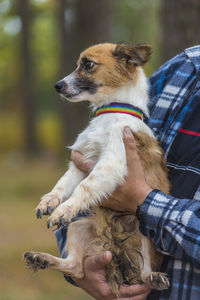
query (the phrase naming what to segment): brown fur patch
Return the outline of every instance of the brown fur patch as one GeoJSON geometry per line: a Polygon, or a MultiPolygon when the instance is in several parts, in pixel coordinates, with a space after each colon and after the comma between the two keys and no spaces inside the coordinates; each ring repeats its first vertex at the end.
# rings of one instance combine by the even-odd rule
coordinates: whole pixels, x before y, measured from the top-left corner
{"type": "Polygon", "coordinates": [[[134,133],[134,135],[136,142],[137,151],[141,161],[144,170],[145,176],[146,182],[147,180],[148,185],[154,189],[158,189],[164,192],[165,193],[169,193],[169,188],[168,176],[167,178],[168,171],[166,166],[166,162],[163,157],[163,152],[159,144],[155,139],[150,137],[146,134],[142,132],[136,132],[138,133],[134,133]]]}

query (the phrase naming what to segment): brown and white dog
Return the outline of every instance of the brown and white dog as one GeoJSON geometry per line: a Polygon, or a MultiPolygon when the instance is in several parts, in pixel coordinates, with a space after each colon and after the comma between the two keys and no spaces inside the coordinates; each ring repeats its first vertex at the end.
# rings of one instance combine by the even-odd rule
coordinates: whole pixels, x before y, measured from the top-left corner
{"type": "Polygon", "coordinates": [[[28,265],[35,270],[49,268],[63,272],[74,278],[83,278],[83,260],[88,256],[107,250],[113,251],[113,260],[107,269],[107,276],[113,292],[117,295],[121,284],[147,283],[151,288],[160,290],[168,287],[169,283],[167,277],[163,274],[158,272],[162,257],[156,251],[152,243],[140,233],[137,218],[133,216],[112,211],[108,209],[98,208],[104,198],[112,194],[117,187],[123,184],[127,173],[126,155],[122,137],[124,126],[130,127],[135,137],[137,149],[144,170],[146,182],[154,189],[159,189],[166,193],[170,192],[167,176],[167,170],[162,156],[162,152],[151,130],[143,121],[141,117],[142,112],[148,117],[148,89],[145,75],[141,66],[147,62],[151,53],[151,46],[144,44],[132,45],[104,43],[88,48],[81,54],[75,71],[60,81],[55,85],[56,89],[63,97],[72,102],[89,101],[93,111],[97,111],[97,116],[92,119],[86,129],[80,134],[71,148],[81,152],[87,158],[97,162],[89,175],[80,170],[71,162],[68,170],[55,186],[51,192],[43,196],[37,208],[37,217],[47,214],[51,214],[48,220],[48,227],[67,223],[81,211],[92,209],[93,213],[87,217],[81,218],[69,225],[66,249],[68,255],[66,259],[57,258],[46,253],[34,252],[28,252],[24,255],[28,265]]]}

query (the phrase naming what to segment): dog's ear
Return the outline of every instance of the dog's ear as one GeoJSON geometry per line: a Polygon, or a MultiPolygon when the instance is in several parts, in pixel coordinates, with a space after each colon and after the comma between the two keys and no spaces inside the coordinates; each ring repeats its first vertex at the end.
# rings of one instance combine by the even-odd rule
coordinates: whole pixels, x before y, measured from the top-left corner
{"type": "Polygon", "coordinates": [[[141,66],[145,64],[149,59],[151,54],[152,46],[145,44],[139,44],[132,46],[124,44],[117,44],[115,48],[113,53],[116,58],[125,61],[125,62],[127,65],[133,64],[137,66],[141,66]]]}

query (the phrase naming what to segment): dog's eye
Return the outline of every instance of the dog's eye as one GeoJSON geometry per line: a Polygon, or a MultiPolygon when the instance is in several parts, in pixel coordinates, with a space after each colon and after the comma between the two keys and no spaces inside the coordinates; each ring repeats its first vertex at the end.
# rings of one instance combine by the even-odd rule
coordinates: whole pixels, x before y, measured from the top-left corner
{"type": "Polygon", "coordinates": [[[93,61],[88,61],[86,64],[86,68],[89,69],[93,68],[95,64],[93,61]]]}
{"type": "Polygon", "coordinates": [[[87,71],[91,70],[95,65],[95,62],[88,60],[84,60],[82,63],[83,68],[87,71]]]}

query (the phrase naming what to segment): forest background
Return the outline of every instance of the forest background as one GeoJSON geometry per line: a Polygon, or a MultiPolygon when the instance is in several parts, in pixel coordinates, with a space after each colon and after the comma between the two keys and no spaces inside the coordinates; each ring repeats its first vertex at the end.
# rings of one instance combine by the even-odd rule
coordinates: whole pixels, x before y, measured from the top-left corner
{"type": "Polygon", "coordinates": [[[0,0],[0,168],[0,281],[0,300],[51,300],[56,299],[63,300],[92,299],[78,288],[66,284],[61,274],[54,272],[41,272],[34,274],[27,270],[22,259],[23,252],[27,250],[37,250],[50,252],[55,255],[59,255],[53,231],[46,229],[46,220],[38,221],[35,217],[34,209],[42,194],[49,192],[55,183],[67,168],[67,161],[70,154],[65,147],[72,143],[78,132],[86,126],[89,116],[89,111],[86,103],[70,104],[60,99],[54,89],[55,82],[71,72],[75,68],[75,64],[80,52],[88,46],[101,42],[118,42],[122,41],[132,44],[143,42],[153,45],[153,52],[151,60],[144,69],[149,76],[164,62],[188,47],[199,44],[200,40],[200,0],[55,0],[0,0]]]}

